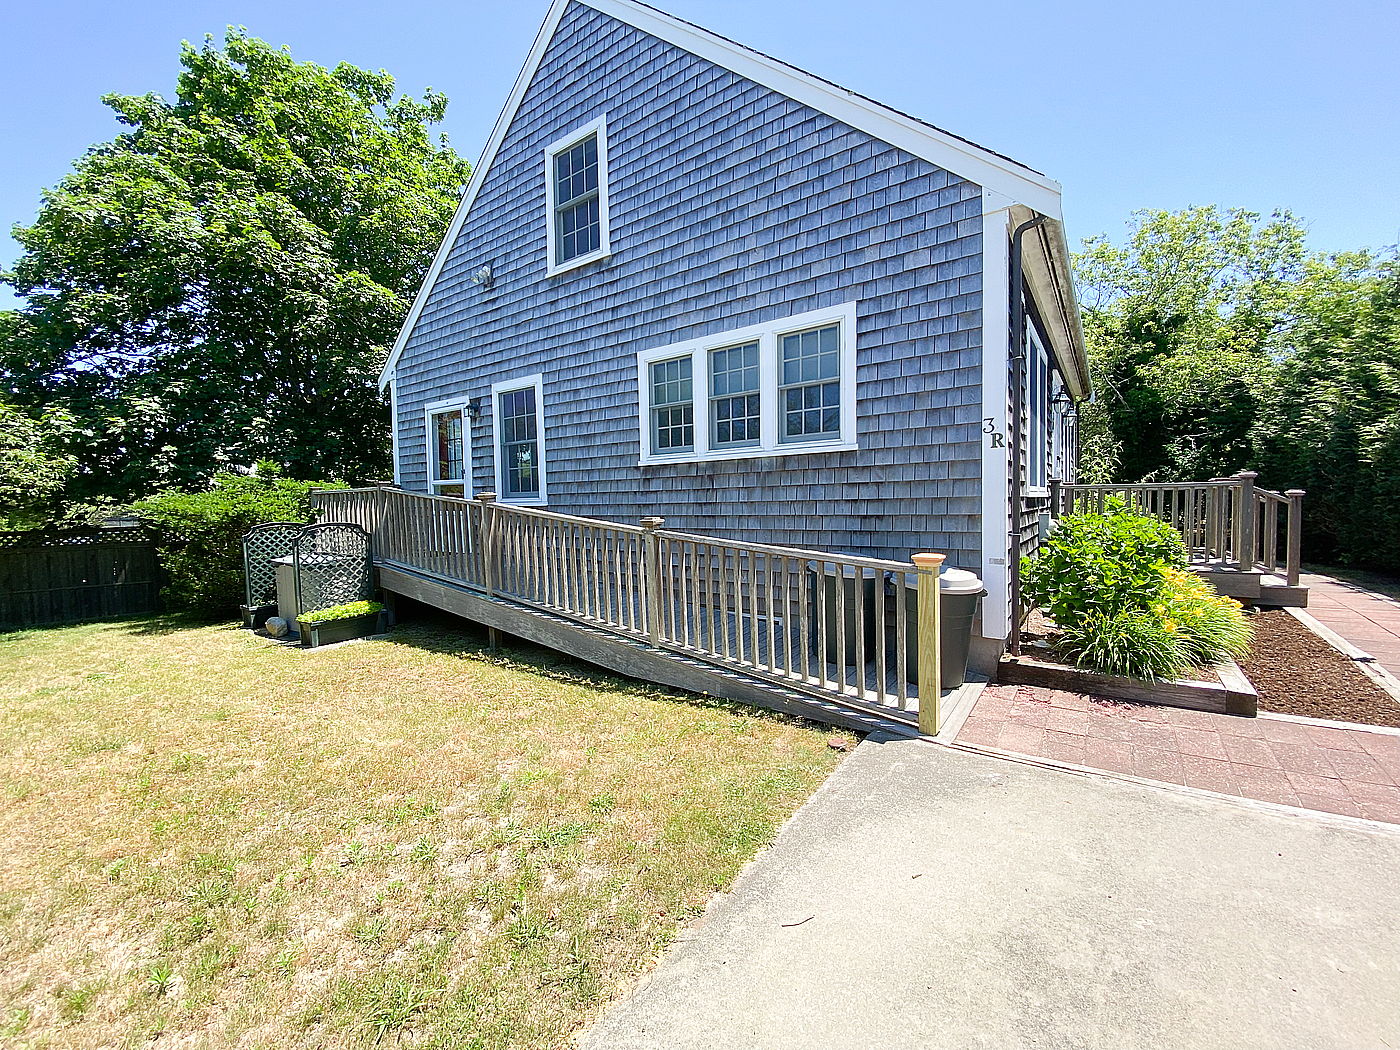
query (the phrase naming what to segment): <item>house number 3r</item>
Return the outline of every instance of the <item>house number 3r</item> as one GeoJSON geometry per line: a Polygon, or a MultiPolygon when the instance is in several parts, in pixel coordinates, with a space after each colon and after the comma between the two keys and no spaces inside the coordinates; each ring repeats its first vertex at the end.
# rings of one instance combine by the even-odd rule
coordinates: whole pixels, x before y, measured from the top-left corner
{"type": "Polygon", "coordinates": [[[990,448],[1006,448],[1005,435],[997,429],[994,417],[985,417],[984,422],[983,433],[990,437],[990,448]]]}

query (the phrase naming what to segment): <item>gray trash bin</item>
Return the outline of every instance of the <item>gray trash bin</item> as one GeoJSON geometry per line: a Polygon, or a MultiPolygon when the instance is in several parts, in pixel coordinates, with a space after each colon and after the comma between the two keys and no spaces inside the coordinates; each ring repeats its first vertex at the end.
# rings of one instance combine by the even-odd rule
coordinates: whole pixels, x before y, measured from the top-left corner
{"type": "MultiPolygon", "coordinates": [[[[952,568],[940,573],[941,625],[940,653],[941,659],[940,688],[944,691],[962,686],[966,679],[972,628],[980,598],[986,595],[982,580],[970,571],[952,568]]],[[[906,628],[907,676],[909,681],[918,683],[917,586],[906,587],[906,628]]]]}
{"type": "Polygon", "coordinates": [[[813,584],[809,601],[812,647],[816,647],[820,636],[819,619],[825,619],[825,661],[829,663],[855,665],[857,650],[857,599],[863,606],[860,617],[866,661],[873,659],[875,634],[874,619],[876,575],[873,569],[858,569],[853,566],[843,566],[840,572],[824,565],[821,570],[808,569],[813,584]],[[843,610],[845,653],[839,653],[838,632],[838,581],[844,592],[839,599],[843,610]],[[818,587],[823,591],[819,602],[818,587]]]}

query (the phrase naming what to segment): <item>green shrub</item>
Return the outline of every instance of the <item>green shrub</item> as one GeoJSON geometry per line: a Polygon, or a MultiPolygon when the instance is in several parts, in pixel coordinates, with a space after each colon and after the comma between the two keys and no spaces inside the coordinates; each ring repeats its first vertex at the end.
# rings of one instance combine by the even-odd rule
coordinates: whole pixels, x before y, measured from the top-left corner
{"type": "Polygon", "coordinates": [[[1149,611],[1122,610],[1111,614],[1092,612],[1063,627],[1061,646],[1063,653],[1078,665],[1105,674],[1151,681],[1175,677],[1184,671],[1189,664],[1175,634],[1168,630],[1164,620],[1149,611]]]}
{"type": "Polygon", "coordinates": [[[1163,595],[1162,567],[1184,569],[1187,559],[1181,535],[1168,522],[1128,511],[1121,501],[1111,500],[1106,513],[1070,515],[1060,520],[1058,528],[1045,540],[1036,556],[1022,561],[1022,593],[1026,599],[1044,610],[1063,628],[1092,613],[1110,617],[1120,612],[1146,609],[1163,595]]]}
{"type": "Polygon", "coordinates": [[[1217,594],[1209,584],[1185,570],[1186,556],[1180,536],[1169,523],[1129,512],[1120,501],[1111,501],[1107,513],[1067,516],[1034,558],[1022,562],[1023,594],[1047,611],[1061,629],[1060,649],[1076,665],[1105,674],[1151,680],[1177,676],[1189,667],[1212,664],[1224,658],[1246,654],[1253,631],[1238,602],[1217,594]]]}
{"type": "Polygon", "coordinates": [[[373,601],[357,601],[298,615],[300,621],[308,623],[321,623],[349,619],[361,616],[376,614],[383,611],[384,607],[381,603],[373,601]]]}
{"type": "Polygon", "coordinates": [[[169,607],[212,617],[233,614],[245,598],[241,538],[252,526],[271,521],[308,522],[313,518],[309,495],[314,488],[343,487],[341,483],[297,481],[281,477],[275,465],[259,464],[256,474],[249,476],[231,473],[217,474],[209,488],[201,491],[166,491],[134,503],[129,510],[152,527],[161,563],[169,581],[161,592],[169,607]]]}

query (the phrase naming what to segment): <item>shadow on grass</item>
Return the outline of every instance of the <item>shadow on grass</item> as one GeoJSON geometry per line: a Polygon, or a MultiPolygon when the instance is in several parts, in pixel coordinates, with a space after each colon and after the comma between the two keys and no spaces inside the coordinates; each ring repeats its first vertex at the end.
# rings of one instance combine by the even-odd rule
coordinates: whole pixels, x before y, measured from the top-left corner
{"type": "Polygon", "coordinates": [[[632,678],[500,631],[501,644],[492,650],[485,627],[425,605],[415,605],[410,611],[403,608],[408,602],[400,601],[400,621],[387,640],[392,644],[482,662],[608,693],[741,714],[751,717],[821,729],[820,723],[727,698],[693,692],[632,678]]]}
{"type": "Polygon", "coordinates": [[[212,627],[238,631],[240,624],[181,612],[177,613],[158,613],[87,619],[66,623],[47,624],[17,627],[0,627],[0,637],[10,638],[21,635],[43,634],[80,627],[106,626],[136,637],[156,637],[167,636],[189,630],[212,627]]]}

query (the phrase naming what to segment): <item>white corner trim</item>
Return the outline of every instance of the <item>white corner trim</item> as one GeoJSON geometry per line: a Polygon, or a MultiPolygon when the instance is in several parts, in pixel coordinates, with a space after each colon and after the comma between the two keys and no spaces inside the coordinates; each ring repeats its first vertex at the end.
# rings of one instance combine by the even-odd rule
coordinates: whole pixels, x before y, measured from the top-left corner
{"type": "Polygon", "coordinates": [[[1010,520],[1008,472],[1009,443],[1007,417],[1009,350],[1009,269],[1010,199],[985,188],[983,194],[982,420],[981,515],[982,576],[987,594],[982,603],[982,636],[1002,641],[1010,636],[1011,618],[1009,594],[1010,520]]]}
{"type": "Polygon", "coordinates": [[[546,276],[552,277],[611,256],[608,193],[608,154],[606,113],[548,145],[543,152],[543,164],[546,195],[545,223],[546,227],[546,276]],[[557,234],[555,219],[556,191],[553,169],[554,157],[592,135],[597,135],[598,189],[600,236],[598,249],[562,262],[556,262],[557,234]]]}
{"type": "Polygon", "coordinates": [[[643,350],[637,353],[639,465],[724,461],[856,450],[856,365],[857,361],[856,302],[852,301],[680,342],[643,350]],[[838,438],[832,440],[782,443],[779,439],[779,379],[777,361],[778,342],[782,335],[833,323],[840,325],[841,430],[838,438]],[[709,351],[751,342],[759,343],[761,437],[758,446],[712,448],[709,431],[709,351]],[[684,357],[692,358],[692,409],[695,433],[694,451],[658,454],[650,452],[651,418],[649,367],[652,363],[684,357]]]}
{"type": "Polygon", "coordinates": [[[388,377],[389,404],[391,420],[391,451],[392,479],[395,487],[401,487],[400,447],[399,432],[398,394],[395,374],[391,371],[388,377]]]}
{"type": "Polygon", "coordinates": [[[569,3],[576,1],[708,60],[938,166],[1059,221],[1062,217],[1060,184],[1017,163],[724,38],[633,0],[553,0],[470,178],[459,207],[405,319],[379,380],[382,387],[396,364],[436,282],[516,112],[569,3]]]}
{"type": "Polygon", "coordinates": [[[542,374],[537,373],[494,383],[491,388],[492,406],[492,460],[498,502],[524,506],[545,506],[547,502],[547,458],[544,403],[542,374]],[[503,463],[500,451],[500,394],[528,388],[533,388],[535,393],[536,437],[539,459],[538,467],[540,483],[538,496],[525,498],[509,498],[505,492],[503,463]]]}
{"type": "Polygon", "coordinates": [[[471,424],[470,399],[464,395],[454,398],[435,401],[424,405],[423,410],[425,461],[425,479],[429,494],[437,495],[436,485],[462,484],[465,496],[470,497],[473,456],[471,424]],[[441,479],[434,476],[436,468],[433,428],[433,416],[450,411],[460,411],[462,418],[463,448],[463,462],[464,476],[459,479],[441,479]]]}

